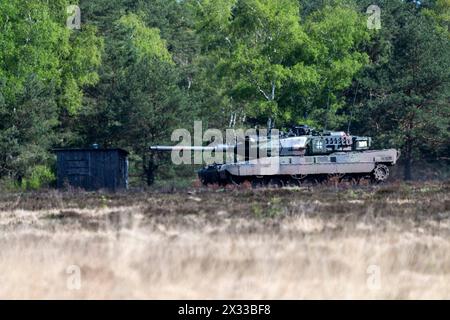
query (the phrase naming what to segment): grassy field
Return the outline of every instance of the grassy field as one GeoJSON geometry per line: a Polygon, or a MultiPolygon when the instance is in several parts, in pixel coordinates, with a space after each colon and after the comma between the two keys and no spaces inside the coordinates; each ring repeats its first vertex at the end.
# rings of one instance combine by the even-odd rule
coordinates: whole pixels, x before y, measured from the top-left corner
{"type": "Polygon", "coordinates": [[[322,186],[277,190],[254,190],[192,189],[176,192],[138,192],[122,194],[44,192],[0,195],[0,298],[202,298],[223,299],[378,298],[398,299],[423,298],[450,298],[450,182],[448,183],[393,184],[381,186],[322,186]]]}

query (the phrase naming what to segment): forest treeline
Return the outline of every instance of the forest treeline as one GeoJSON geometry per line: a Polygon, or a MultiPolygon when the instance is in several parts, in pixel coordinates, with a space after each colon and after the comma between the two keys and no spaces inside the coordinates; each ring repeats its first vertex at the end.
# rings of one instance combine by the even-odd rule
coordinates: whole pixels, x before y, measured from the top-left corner
{"type": "Polygon", "coordinates": [[[0,0],[0,179],[31,187],[39,187],[43,180],[51,180],[55,147],[85,147],[95,143],[103,147],[120,147],[129,150],[133,173],[145,184],[153,181],[154,159],[147,151],[150,144],[170,143],[171,132],[177,128],[192,128],[194,120],[202,120],[205,128],[252,127],[266,124],[268,118],[274,119],[277,127],[282,129],[294,124],[307,124],[320,128],[349,131],[355,134],[373,136],[377,148],[392,147],[401,149],[406,179],[411,178],[411,164],[415,161],[450,161],[450,0],[404,1],[398,0],[105,0],[0,0]],[[67,28],[67,6],[76,4],[81,8],[81,29],[67,28]],[[367,10],[373,4],[381,9],[381,28],[368,28],[368,19],[375,19],[367,10]]]}

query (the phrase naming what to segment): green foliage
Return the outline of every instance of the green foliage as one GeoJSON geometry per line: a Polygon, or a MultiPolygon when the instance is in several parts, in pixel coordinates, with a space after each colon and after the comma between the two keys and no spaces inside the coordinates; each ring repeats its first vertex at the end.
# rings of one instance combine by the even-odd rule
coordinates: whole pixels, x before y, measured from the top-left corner
{"type": "Polygon", "coordinates": [[[55,144],[56,137],[53,131],[57,124],[57,107],[56,102],[48,99],[56,94],[51,86],[46,85],[35,78],[28,78],[24,84],[24,92],[16,97],[16,101],[10,104],[0,103],[0,176],[6,176],[19,178],[24,176],[28,168],[36,164],[48,161],[50,156],[47,151],[54,142],[55,144]]]}
{"type": "Polygon", "coordinates": [[[273,196],[267,204],[268,205],[263,206],[260,204],[252,204],[251,208],[252,212],[252,213],[256,218],[263,219],[272,219],[277,217],[284,213],[285,209],[284,211],[282,200],[282,199],[278,197],[274,197],[273,196]]]}
{"type": "Polygon", "coordinates": [[[0,177],[7,176],[20,180],[26,173],[27,169],[37,164],[46,162],[50,157],[49,150],[68,129],[65,119],[66,114],[75,115],[83,101],[83,88],[88,85],[94,85],[98,80],[96,69],[101,63],[102,40],[96,36],[96,29],[86,24],[81,31],[72,31],[66,28],[66,11],[69,1],[63,0],[49,2],[36,0],[32,1],[18,0],[0,2],[0,48],[0,127],[0,177]]]}
{"type": "Polygon", "coordinates": [[[28,177],[22,178],[21,186],[22,190],[37,190],[43,188],[47,188],[54,184],[56,180],[54,173],[47,166],[41,165],[36,165],[31,171],[28,177]]]}
{"type": "Polygon", "coordinates": [[[159,29],[150,27],[144,22],[148,17],[140,10],[138,14],[128,13],[110,22],[112,26],[109,30],[109,35],[105,40],[105,59],[100,73],[101,77],[100,83],[90,93],[86,106],[81,112],[75,127],[77,133],[85,144],[98,143],[103,147],[114,146],[119,146],[131,151],[133,164],[138,163],[140,167],[141,180],[148,182],[153,182],[154,166],[153,161],[148,152],[149,144],[169,140],[172,130],[186,125],[184,121],[192,120],[196,110],[189,103],[190,99],[187,92],[181,85],[181,75],[167,47],[167,42],[161,38],[159,29]]]}
{"type": "Polygon", "coordinates": [[[169,143],[171,132],[177,128],[191,129],[194,120],[202,120],[205,126],[223,129],[229,126],[247,127],[266,123],[268,117],[275,118],[277,127],[301,123],[332,129],[346,129],[350,119],[352,132],[375,136],[378,147],[401,147],[407,168],[413,159],[448,159],[450,154],[449,136],[450,98],[449,25],[449,0],[410,1],[392,0],[183,0],[116,0],[81,0],[82,30],[68,30],[66,26],[68,0],[8,0],[0,3],[0,175],[8,181],[23,181],[32,188],[40,184],[40,177],[32,176],[29,170],[52,162],[51,147],[80,146],[98,143],[103,147],[122,147],[130,150],[134,176],[143,183],[153,183],[156,166],[165,172],[155,179],[161,181],[187,172],[170,168],[168,158],[156,159],[147,152],[149,144],[169,143]],[[382,8],[382,30],[368,30],[366,26],[366,8],[374,3],[382,8]]]}
{"type": "MultiPolygon", "coordinates": [[[[297,1],[291,0],[276,1],[252,0],[227,2],[227,6],[207,1],[201,2],[201,17],[205,19],[201,33],[220,32],[222,44],[216,47],[210,54],[211,59],[215,61],[215,70],[221,78],[218,86],[229,86],[225,93],[252,117],[273,117],[285,122],[297,122],[306,117],[323,125],[329,120],[330,124],[337,125],[331,122],[343,103],[335,95],[351,85],[353,77],[367,62],[367,55],[358,49],[358,44],[368,40],[368,33],[362,18],[354,9],[342,6],[333,7],[326,6],[315,11],[301,21],[299,15],[300,8],[297,1]],[[220,19],[210,15],[211,12],[221,12],[220,19]],[[221,7],[213,10],[213,6],[221,7]]],[[[211,37],[204,36],[208,41],[211,37]]],[[[209,43],[204,45],[210,47],[209,43]]]]}
{"type": "Polygon", "coordinates": [[[424,12],[427,15],[429,15],[434,18],[438,22],[437,26],[438,28],[442,28],[442,30],[448,32],[450,38],[450,0],[436,0],[434,6],[429,7],[425,7],[424,12]]]}
{"type": "Polygon", "coordinates": [[[4,177],[0,178],[0,192],[17,192],[21,190],[19,183],[16,180],[9,177],[4,177]]]}
{"type": "Polygon", "coordinates": [[[79,91],[84,85],[95,84],[98,79],[95,69],[101,62],[100,56],[101,42],[95,35],[95,27],[85,26],[82,32],[71,31],[65,27],[66,9],[70,2],[61,0],[50,5],[42,1],[11,0],[0,3],[0,24],[3,30],[0,36],[0,41],[2,49],[0,53],[0,76],[5,78],[7,85],[2,92],[7,102],[14,102],[24,89],[26,80],[30,75],[34,75],[43,82],[54,85],[63,93],[64,98],[60,107],[70,110],[75,107],[80,107],[81,101],[79,91]]]}
{"type": "Polygon", "coordinates": [[[450,55],[442,53],[450,51],[450,43],[447,32],[437,27],[436,20],[414,4],[400,1],[389,1],[384,8],[384,26],[380,33],[376,34],[369,49],[372,63],[364,72],[360,79],[362,98],[360,106],[356,109],[357,115],[370,134],[378,138],[380,146],[393,145],[402,148],[405,165],[405,178],[411,178],[411,161],[418,156],[432,158],[444,154],[448,148],[450,120],[450,55]],[[371,121],[364,121],[365,117],[371,121]]]}
{"type": "Polygon", "coordinates": [[[159,29],[147,27],[140,17],[132,13],[122,16],[116,23],[118,36],[117,56],[122,56],[127,58],[134,57],[138,63],[146,59],[152,59],[154,58],[162,62],[171,63],[171,56],[167,50],[165,41],[160,38],[160,33],[159,29]]]}

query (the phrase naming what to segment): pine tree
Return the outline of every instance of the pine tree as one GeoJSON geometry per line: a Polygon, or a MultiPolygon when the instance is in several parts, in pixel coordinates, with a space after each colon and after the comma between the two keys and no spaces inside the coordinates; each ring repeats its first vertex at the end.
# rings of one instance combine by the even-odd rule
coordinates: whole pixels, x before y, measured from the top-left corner
{"type": "Polygon", "coordinates": [[[412,163],[415,157],[430,158],[445,149],[449,141],[450,113],[449,99],[450,73],[450,41],[445,31],[438,27],[435,19],[426,14],[420,5],[398,1],[383,2],[383,29],[375,35],[368,50],[372,64],[365,71],[360,80],[360,93],[363,98],[357,110],[357,117],[361,126],[378,139],[380,146],[399,146],[402,150],[405,169],[404,175],[405,179],[412,179],[412,163]]]}

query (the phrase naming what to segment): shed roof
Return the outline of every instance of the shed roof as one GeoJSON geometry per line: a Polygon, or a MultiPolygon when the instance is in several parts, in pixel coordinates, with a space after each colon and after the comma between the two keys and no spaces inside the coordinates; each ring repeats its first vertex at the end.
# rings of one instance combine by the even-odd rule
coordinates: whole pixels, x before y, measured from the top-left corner
{"type": "Polygon", "coordinates": [[[99,149],[93,148],[56,148],[51,151],[58,153],[56,152],[100,152],[117,151],[121,153],[129,154],[129,152],[123,149],[119,148],[107,148],[109,149],[101,148],[97,148],[99,149]]]}

